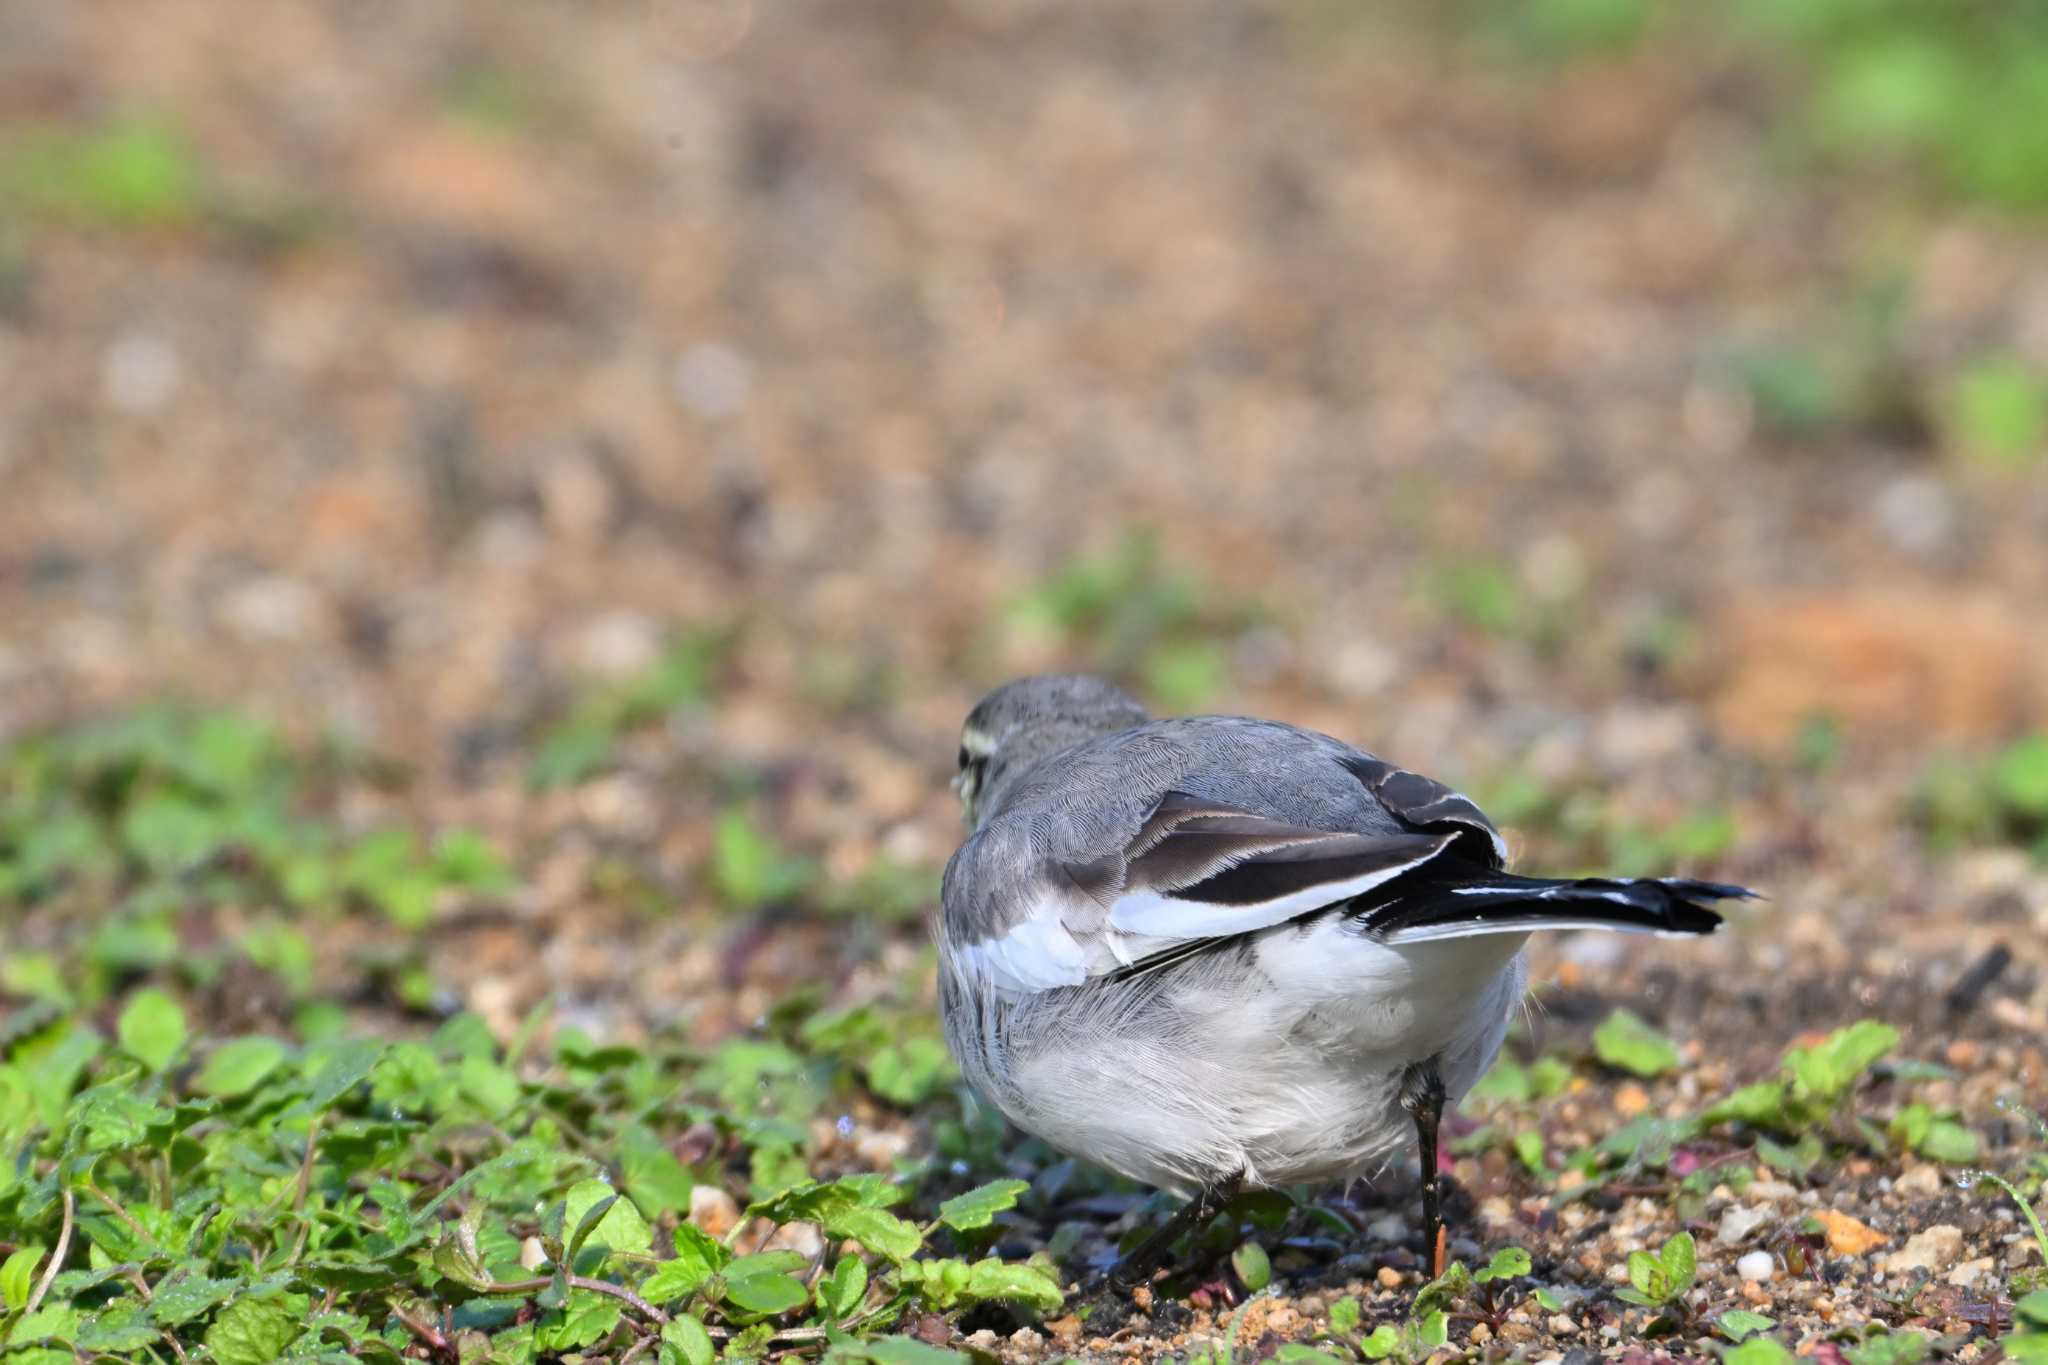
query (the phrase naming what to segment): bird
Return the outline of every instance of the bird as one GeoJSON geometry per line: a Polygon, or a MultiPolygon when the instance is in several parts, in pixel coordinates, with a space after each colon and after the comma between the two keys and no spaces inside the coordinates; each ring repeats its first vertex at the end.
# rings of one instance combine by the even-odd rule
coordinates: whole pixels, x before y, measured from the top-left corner
{"type": "Polygon", "coordinates": [[[1714,904],[1754,896],[1742,886],[1682,878],[1541,878],[1510,874],[1504,837],[1471,799],[1434,780],[1330,736],[1277,721],[1225,714],[1154,718],[1134,696],[1100,676],[1047,674],[1012,681],[985,695],[964,719],[954,781],[969,831],[946,866],[935,924],[940,1014],[948,1044],[968,1083],[1012,1123],[1060,1152],[1188,1201],[1103,1277],[1121,1291],[1153,1279],[1177,1243],[1245,1189],[1338,1183],[1382,1171],[1415,1143],[1420,1158],[1423,1229],[1433,1275],[1443,1273],[1446,1248],[1436,1147],[1443,1113],[1489,1069],[1528,986],[1524,941],[1537,930],[1595,929],[1685,937],[1711,934],[1723,921],[1714,904]]]}

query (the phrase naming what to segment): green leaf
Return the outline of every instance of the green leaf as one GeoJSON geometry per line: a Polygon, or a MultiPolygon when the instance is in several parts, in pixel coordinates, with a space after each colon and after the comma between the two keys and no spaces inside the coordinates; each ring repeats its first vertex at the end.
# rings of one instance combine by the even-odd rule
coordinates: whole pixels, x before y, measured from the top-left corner
{"type": "Polygon", "coordinates": [[[726,809],[714,826],[711,868],[713,885],[725,903],[738,909],[755,909],[790,898],[810,881],[813,867],[806,861],[790,857],[739,808],[726,809]]]}
{"type": "Polygon", "coordinates": [[[1257,1242],[1247,1241],[1238,1246],[1231,1257],[1232,1268],[1248,1292],[1255,1294],[1261,1291],[1271,1282],[1272,1270],[1270,1259],[1264,1248],[1257,1242]]]}
{"type": "Polygon", "coordinates": [[[242,1282],[231,1279],[213,1279],[184,1267],[174,1270],[157,1285],[151,1303],[151,1315],[161,1326],[174,1327],[201,1316],[234,1293],[242,1282]]]}
{"type": "Polygon", "coordinates": [[[1795,1358],[1788,1349],[1769,1336],[1756,1335],[1729,1350],[1723,1357],[1724,1365],[1793,1365],[1795,1358]]]}
{"type": "Polygon", "coordinates": [[[749,1273],[740,1271],[741,1262],[735,1262],[725,1276],[725,1300],[746,1312],[765,1315],[782,1314],[800,1306],[808,1299],[808,1292],[799,1280],[781,1269],[749,1273]]]}
{"type": "Polygon", "coordinates": [[[1784,1058],[1786,1070],[1800,1090],[1829,1105],[1841,1099],[1873,1064],[1896,1047],[1901,1037],[1896,1029],[1878,1021],[1866,1019],[1834,1032],[1813,1048],[1792,1048],[1784,1058]]]}
{"type": "Polygon", "coordinates": [[[970,1268],[966,1293],[978,1301],[1020,1302],[1046,1313],[1058,1308],[1064,1300],[1064,1296],[1055,1282],[1043,1272],[1027,1264],[1008,1264],[992,1258],[976,1262],[970,1268]]]}
{"type": "Polygon", "coordinates": [[[187,1034],[186,1018],[178,1004],[161,990],[145,988],[135,992],[118,1018],[117,1035],[122,1048],[154,1071],[163,1071],[178,1054],[187,1034]]]}
{"type": "Polygon", "coordinates": [[[1448,1313],[1440,1308],[1430,1312],[1415,1328],[1418,1340],[1425,1349],[1432,1351],[1445,1345],[1448,1339],[1448,1313]]]}
{"type": "Polygon", "coordinates": [[[1659,1259],[1642,1250],[1630,1251],[1627,1260],[1627,1270],[1630,1286],[1638,1297],[1630,1301],[1661,1305],[1669,1295],[1669,1281],[1659,1259]]]}
{"type": "Polygon", "coordinates": [[[266,1298],[244,1296],[231,1304],[214,1318],[203,1339],[214,1361],[222,1365],[265,1365],[276,1360],[303,1333],[306,1302],[303,1296],[291,1295],[266,1298]]]}
{"type": "Polygon", "coordinates": [[[1473,1276],[1475,1283],[1485,1283],[1495,1280],[1514,1278],[1530,1274],[1533,1264],[1531,1256],[1525,1249],[1518,1247],[1508,1247],[1496,1252],[1487,1266],[1476,1272],[1473,1276]]]}
{"type": "Polygon", "coordinates": [[[986,1227],[992,1224],[995,1215],[1013,1208],[1030,1185],[1022,1179],[1004,1179],[991,1182],[944,1201],[939,1207],[939,1218],[946,1226],[963,1231],[986,1227]]]}
{"type": "Polygon", "coordinates": [[[461,1093],[471,1100],[487,1115],[494,1118],[502,1117],[516,1108],[521,1097],[520,1083],[513,1073],[488,1058],[473,1055],[462,1058],[457,1067],[457,1083],[461,1093]]]}
{"type": "Polygon", "coordinates": [[[573,1230],[567,1244],[568,1258],[573,1261],[585,1247],[611,1252],[646,1253],[652,1249],[652,1231],[634,1205],[605,1181],[590,1178],[573,1185],[565,1196],[564,1226],[573,1230]]]}
{"type": "Polygon", "coordinates": [[[121,1300],[105,1306],[85,1318],[73,1339],[73,1344],[81,1350],[108,1355],[128,1355],[160,1339],[161,1331],[150,1319],[145,1305],[131,1300],[121,1300]]]}
{"type": "Polygon", "coordinates": [[[44,1247],[32,1244],[18,1247],[0,1265],[0,1303],[7,1311],[18,1311],[25,1307],[32,1289],[33,1275],[44,1254],[44,1247]]]}
{"type": "Polygon", "coordinates": [[[668,1147],[646,1127],[636,1124],[624,1129],[618,1148],[623,1184],[644,1216],[651,1220],[670,1212],[687,1213],[695,1183],[688,1171],[668,1147]]]}
{"type": "Polygon", "coordinates": [[[1709,1125],[1726,1121],[1743,1122],[1755,1127],[1769,1128],[1781,1131],[1792,1125],[1787,1111],[1788,1091],[1784,1082],[1768,1081],[1742,1087],[1705,1111],[1701,1121],[1709,1125]]]}
{"type": "Polygon", "coordinates": [[[1825,1156],[1824,1147],[1817,1133],[1807,1132],[1792,1144],[1782,1144],[1769,1138],[1759,1137],[1756,1146],[1758,1157],[1776,1170],[1801,1178],[1807,1177],[1825,1156]]]}
{"type": "Polygon", "coordinates": [[[2048,817],[2048,732],[2037,732],[2018,741],[2001,753],[1992,767],[1992,780],[2002,800],[2014,810],[2036,820],[2048,817]]]}
{"type": "Polygon", "coordinates": [[[1329,1316],[1331,1331],[1348,1336],[1356,1331],[1362,1319],[1362,1305],[1356,1297],[1347,1296],[1330,1305],[1329,1316]]]}
{"type": "Polygon", "coordinates": [[[824,1221],[823,1227],[831,1236],[855,1239],[864,1247],[897,1262],[907,1261],[923,1246],[923,1236],[916,1226],[882,1209],[863,1206],[855,1206],[831,1213],[824,1221]]]}
{"type": "Polygon", "coordinates": [[[1283,1343],[1270,1359],[1285,1365],[1345,1365],[1344,1359],[1313,1346],[1301,1343],[1283,1343]]]}
{"type": "Polygon", "coordinates": [[[694,1292],[731,1261],[731,1253],[727,1248],[691,1223],[679,1223],[673,1233],[675,1256],[662,1262],[641,1288],[642,1295],[657,1304],[666,1304],[694,1292]]]}
{"type": "Polygon", "coordinates": [[[1661,1252],[1661,1266],[1674,1298],[1692,1288],[1696,1275],[1696,1246],[1691,1232],[1680,1231],[1667,1241],[1661,1252]]]}
{"type": "Polygon", "coordinates": [[[1593,1038],[1596,1056],[1603,1063],[1644,1078],[1656,1077],[1676,1070],[1681,1062],[1679,1052],[1671,1040],[1626,1009],[1616,1009],[1596,1030],[1593,1038]]]}
{"type": "Polygon", "coordinates": [[[2014,1304],[2014,1313],[2017,1318],[2030,1322],[2042,1328],[2048,1328],[2048,1288],[2028,1293],[2014,1304]]]}
{"type": "Polygon", "coordinates": [[[1883,1331],[1848,1349],[1844,1352],[1852,1365],[1918,1365],[1932,1354],[1932,1344],[1928,1336],[1918,1331],[1883,1331]]]}
{"type": "Polygon", "coordinates": [[[2008,356],[1996,356],[1972,362],[1954,378],[1939,409],[1944,435],[1952,448],[1991,464],[2019,470],[2039,463],[2048,449],[2048,385],[2021,360],[2008,356]]]}
{"type": "Polygon", "coordinates": [[[1757,1333],[1770,1330],[1775,1324],[1775,1320],[1768,1316],[1747,1310],[1731,1309],[1720,1314],[1715,1320],[1715,1327],[1732,1342],[1738,1343],[1757,1333]]]}
{"type": "Polygon", "coordinates": [[[1399,1348],[1401,1341],[1399,1331],[1390,1324],[1383,1323],[1359,1343],[1359,1349],[1367,1359],[1376,1360],[1387,1358],[1399,1348]]]}
{"type": "Polygon", "coordinates": [[[614,1297],[579,1288],[571,1291],[566,1303],[558,1310],[559,1317],[541,1324],[536,1331],[535,1341],[544,1351],[567,1352],[601,1341],[615,1329],[622,1315],[623,1305],[614,1297]]]}
{"type": "Polygon", "coordinates": [[[685,1315],[673,1318],[662,1328],[659,1365],[713,1365],[715,1354],[713,1342],[703,1323],[693,1316],[685,1315]]]}
{"type": "Polygon", "coordinates": [[[287,1048],[278,1040],[262,1036],[247,1036],[224,1043],[212,1052],[192,1084],[200,1093],[225,1098],[229,1098],[245,1094],[259,1084],[287,1058],[287,1048]]]}
{"type": "Polygon", "coordinates": [[[820,1307],[834,1320],[844,1319],[857,1311],[865,1298],[870,1283],[866,1263],[858,1256],[846,1255],[840,1257],[831,1273],[819,1282],[815,1296],[820,1307]]]}

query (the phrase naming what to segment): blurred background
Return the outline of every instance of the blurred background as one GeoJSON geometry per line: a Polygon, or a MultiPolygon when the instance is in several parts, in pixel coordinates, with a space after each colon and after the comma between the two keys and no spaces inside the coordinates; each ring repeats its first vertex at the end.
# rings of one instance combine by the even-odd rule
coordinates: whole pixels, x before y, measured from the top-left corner
{"type": "Polygon", "coordinates": [[[1653,1015],[1769,1061],[1799,1031],[1877,1012],[1937,1054],[1955,1031],[2001,1040],[1982,1088],[2039,1087],[2048,992],[2048,31],[2038,4],[1852,0],[1688,6],[1640,0],[1058,4],[1035,0],[625,0],[0,3],[0,935],[0,996],[100,1007],[137,980],[168,983],[217,1028],[401,1028],[466,1006],[504,1034],[542,998],[598,1036],[741,1029],[798,981],[852,993],[923,971],[923,918],[959,829],[946,784],[960,716],[984,688],[1030,669],[1105,668],[1166,709],[1254,710],[1320,727],[1469,787],[1497,813],[1532,868],[1705,871],[1770,893],[1738,931],[1618,986],[1635,946],[1587,938],[1544,949],[1554,996],[1627,990],[1653,1015]]]}

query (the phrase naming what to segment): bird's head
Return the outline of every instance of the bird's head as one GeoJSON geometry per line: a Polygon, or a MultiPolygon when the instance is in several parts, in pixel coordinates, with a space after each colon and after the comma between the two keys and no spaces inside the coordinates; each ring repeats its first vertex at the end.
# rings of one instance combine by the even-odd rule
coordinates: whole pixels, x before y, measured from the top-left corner
{"type": "Polygon", "coordinates": [[[1041,758],[1093,737],[1129,728],[1150,719],[1143,705],[1106,679],[1088,675],[1050,675],[1021,678],[991,691],[970,711],[962,730],[954,788],[961,798],[965,818],[972,827],[990,807],[997,792],[1041,758]]]}

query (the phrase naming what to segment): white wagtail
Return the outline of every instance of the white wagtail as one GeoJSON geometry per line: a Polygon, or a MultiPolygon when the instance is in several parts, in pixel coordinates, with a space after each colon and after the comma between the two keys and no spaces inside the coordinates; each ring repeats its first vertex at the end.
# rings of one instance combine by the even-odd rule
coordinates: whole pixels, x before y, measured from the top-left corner
{"type": "Polygon", "coordinates": [[[1752,895],[1742,887],[1685,879],[1540,879],[1507,874],[1505,841],[1472,801],[1436,782],[1325,735],[1253,717],[1201,716],[1153,720],[1133,697],[1097,677],[1024,678],[989,693],[965,720],[956,781],[971,831],[946,868],[938,933],[941,1004],[949,1043],[971,1084],[1016,1124],[1063,1152],[1193,1199],[1116,1268],[1121,1288],[1149,1279],[1179,1237],[1244,1188],[1334,1182],[1373,1172],[1405,1148],[1411,1127],[1420,1146],[1426,1246],[1437,1274],[1444,1258],[1435,1143],[1444,1102],[1462,1097],[1492,1063],[1527,984],[1523,944],[1531,930],[1588,928],[1679,935],[1710,934],[1722,921],[1707,903],[1752,895]]]}

